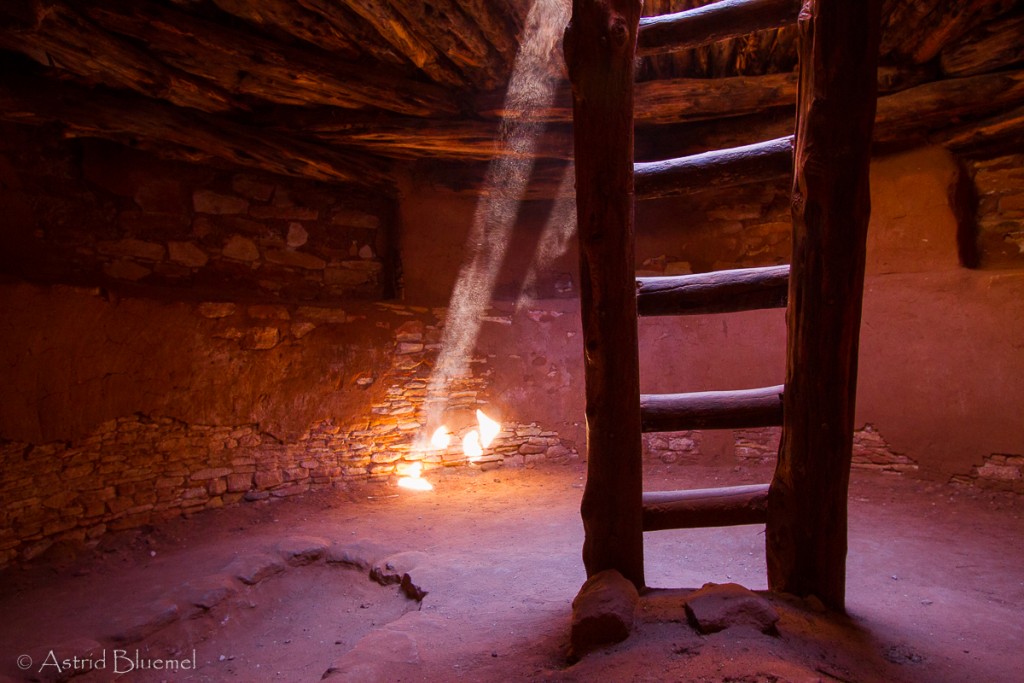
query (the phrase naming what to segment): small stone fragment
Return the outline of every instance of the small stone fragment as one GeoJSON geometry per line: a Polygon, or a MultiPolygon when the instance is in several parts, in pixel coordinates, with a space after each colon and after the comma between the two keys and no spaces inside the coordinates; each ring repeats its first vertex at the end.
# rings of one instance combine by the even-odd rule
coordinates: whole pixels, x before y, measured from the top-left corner
{"type": "Polygon", "coordinates": [[[286,239],[286,242],[289,247],[295,248],[300,247],[307,243],[309,236],[307,230],[299,223],[294,222],[290,223],[286,239]]]}
{"type": "Polygon", "coordinates": [[[409,572],[425,561],[428,557],[425,553],[418,551],[407,551],[392,555],[376,563],[370,573],[372,579],[382,585],[401,584],[409,572]]]}

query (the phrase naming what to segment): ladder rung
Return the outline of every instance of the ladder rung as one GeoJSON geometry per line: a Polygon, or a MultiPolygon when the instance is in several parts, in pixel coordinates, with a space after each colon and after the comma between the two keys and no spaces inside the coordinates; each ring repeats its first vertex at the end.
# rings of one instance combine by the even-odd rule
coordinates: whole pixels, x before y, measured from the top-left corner
{"type": "Polygon", "coordinates": [[[634,164],[635,195],[637,199],[648,199],[697,193],[704,190],[772,180],[791,176],[793,163],[793,135],[749,145],[712,151],[678,158],[634,164]]]}
{"type": "Polygon", "coordinates": [[[741,525],[746,524],[762,524],[766,522],[769,484],[756,484],[731,487],[660,492],[644,492],[642,498],[642,525],[644,531],[741,525]]]}
{"type": "Polygon", "coordinates": [[[714,3],[682,12],[642,18],[640,22],[637,47],[638,55],[643,56],[696,47],[766,29],[776,28],[795,23],[802,3],[798,0],[722,0],[714,3]]]}
{"type": "Polygon", "coordinates": [[[639,316],[683,315],[721,313],[770,308],[784,308],[787,304],[790,266],[782,266],[726,270],[691,275],[642,277],[637,278],[637,308],[639,316]]]}
{"type": "Polygon", "coordinates": [[[640,396],[642,432],[661,432],[697,429],[723,429],[777,426],[782,424],[782,399],[784,384],[764,388],[724,391],[713,391],[673,394],[645,394],[640,396]]]}

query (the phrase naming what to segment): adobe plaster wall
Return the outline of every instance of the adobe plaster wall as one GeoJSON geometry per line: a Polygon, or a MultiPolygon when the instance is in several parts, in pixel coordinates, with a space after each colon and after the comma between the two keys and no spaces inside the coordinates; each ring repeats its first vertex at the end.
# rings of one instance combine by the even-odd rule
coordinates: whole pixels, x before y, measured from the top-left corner
{"type": "MultiPolygon", "coordinates": [[[[369,301],[309,288],[308,268],[288,267],[274,274],[297,286],[262,298],[237,281],[219,298],[208,298],[186,277],[163,280],[160,299],[117,285],[91,247],[79,252],[73,285],[30,284],[11,276],[2,283],[0,442],[4,466],[0,483],[0,562],[39,553],[58,538],[78,541],[180,512],[293,494],[354,479],[390,479],[405,465],[422,461],[429,467],[465,463],[458,445],[427,454],[414,441],[442,418],[459,438],[474,426],[474,410],[481,406],[502,420],[504,430],[478,466],[523,466],[543,459],[564,460],[584,450],[585,432],[576,257],[563,204],[533,201],[519,206],[509,243],[496,265],[489,305],[475,314],[478,336],[467,357],[467,371],[439,390],[429,383],[448,329],[456,327],[448,297],[468,262],[490,248],[467,246],[478,203],[410,185],[402,189],[394,217],[399,243],[379,243],[388,234],[374,233],[380,252],[397,250],[402,302],[369,301]]],[[[874,206],[865,297],[855,465],[1021,490],[1024,464],[1024,381],[1024,269],[966,270],[957,261],[956,228],[947,193],[956,165],[942,150],[923,150],[879,160],[873,166],[874,206]]],[[[771,385],[784,380],[785,323],[782,310],[641,321],[641,381],[646,393],[771,385]]],[[[652,273],[777,263],[788,248],[784,203],[777,189],[741,193],[744,201],[718,208],[708,201],[684,207],[680,200],[640,208],[637,270],[652,273]],[[724,237],[718,253],[706,252],[717,233],[724,237]]],[[[648,435],[647,456],[671,463],[772,458],[778,436],[772,430],[648,435]]],[[[8,164],[0,198],[16,217],[32,222],[32,231],[11,238],[73,251],[91,238],[75,225],[76,213],[46,214],[47,196],[14,186],[8,164]]],[[[55,176],[74,205],[128,209],[132,195],[106,195],[75,174],[73,160],[57,155],[55,176]]],[[[998,201],[981,202],[990,226],[1003,205],[1013,206],[1013,184],[996,187],[998,201]]],[[[334,239],[329,230],[310,218],[308,234],[325,242],[293,247],[299,253],[334,239]]],[[[192,202],[181,209],[191,225],[208,220],[195,205],[196,178],[189,175],[192,202]]],[[[286,238],[287,225],[268,218],[265,249],[286,238]]],[[[214,174],[205,177],[223,194],[233,190],[235,178],[214,174]]],[[[142,239],[120,221],[112,240],[142,239]]],[[[210,261],[226,258],[220,243],[211,243],[210,261]]]]}
{"type": "MultiPolygon", "coordinates": [[[[945,480],[952,477],[1004,488],[1023,489],[1024,422],[1019,407],[1024,400],[1024,269],[1003,265],[1000,270],[963,268],[958,261],[956,221],[949,201],[957,164],[947,151],[929,148],[879,159],[872,165],[872,216],[869,238],[859,380],[855,466],[918,472],[922,476],[945,480]]],[[[643,319],[640,323],[642,392],[667,392],[752,387],[783,383],[785,370],[785,322],[782,310],[699,317],[643,319]]],[[[786,204],[775,190],[743,190],[735,203],[717,207],[708,201],[676,200],[640,204],[637,215],[637,270],[651,274],[778,263],[788,251],[786,204]]],[[[445,255],[422,270],[405,267],[406,296],[444,296],[456,280],[475,203],[467,198],[447,198],[415,190],[404,195],[400,219],[407,226],[400,247],[405,264],[413,261],[427,236],[416,229],[425,219],[435,229],[429,233],[432,253],[445,255]]],[[[778,437],[744,431],[729,443],[712,445],[715,454],[769,457],[778,437]]],[[[547,352],[547,360],[567,374],[570,386],[581,388],[582,356],[547,352]]],[[[992,189],[1005,206],[1016,207],[1012,171],[1002,171],[1002,185],[992,189]]],[[[981,186],[980,221],[987,225],[999,224],[1000,203],[986,199],[981,186]]],[[[672,452],[647,438],[648,450],[673,459],[694,449],[692,442],[672,452]]],[[[549,409],[583,412],[579,400],[569,397],[549,409]]],[[[570,273],[576,293],[573,249],[560,262],[561,271],[570,273]]],[[[506,260],[529,259],[533,252],[512,248],[506,260]]],[[[1005,163],[975,163],[982,169],[1005,167],[1005,163]]]]}

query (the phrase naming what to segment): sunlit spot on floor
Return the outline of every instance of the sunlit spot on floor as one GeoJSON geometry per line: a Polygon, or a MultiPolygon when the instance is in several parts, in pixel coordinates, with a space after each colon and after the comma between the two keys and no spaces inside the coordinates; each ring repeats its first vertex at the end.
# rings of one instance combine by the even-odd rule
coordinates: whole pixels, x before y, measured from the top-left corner
{"type": "Polygon", "coordinates": [[[429,491],[433,489],[433,485],[428,481],[422,478],[422,464],[418,461],[405,467],[397,483],[398,486],[406,489],[420,491],[429,491]]]}

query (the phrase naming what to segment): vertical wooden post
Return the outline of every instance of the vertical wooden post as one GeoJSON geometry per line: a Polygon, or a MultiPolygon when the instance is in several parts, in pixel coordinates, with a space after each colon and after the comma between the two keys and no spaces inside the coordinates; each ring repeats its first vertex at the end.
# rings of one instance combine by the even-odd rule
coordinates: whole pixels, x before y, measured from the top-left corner
{"type": "Polygon", "coordinates": [[[588,472],[581,510],[585,531],[583,558],[588,577],[608,569],[616,569],[639,589],[644,587],[642,521],[642,462],[639,394],[633,210],[633,62],[642,0],[573,0],[573,14],[565,35],[565,54],[574,97],[574,129],[581,305],[585,366],[588,472]]]}
{"type": "Polygon", "coordinates": [[[880,0],[805,0],[798,22],[800,33],[800,64],[793,204],[793,253],[787,321],[789,333],[783,436],[776,473],[770,490],[766,539],[769,584],[772,590],[804,596],[815,595],[829,608],[841,611],[845,608],[845,564],[847,548],[847,501],[856,389],[858,343],[864,275],[865,243],[870,210],[869,183],[870,146],[875,109],[880,0]]]}

